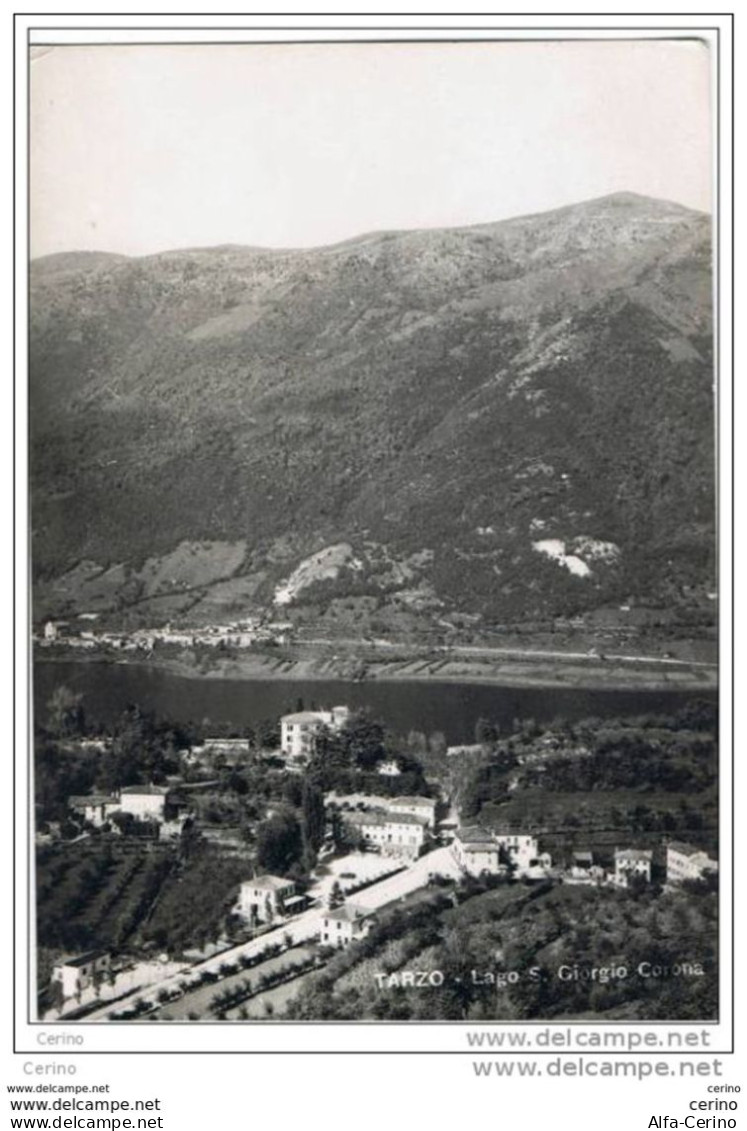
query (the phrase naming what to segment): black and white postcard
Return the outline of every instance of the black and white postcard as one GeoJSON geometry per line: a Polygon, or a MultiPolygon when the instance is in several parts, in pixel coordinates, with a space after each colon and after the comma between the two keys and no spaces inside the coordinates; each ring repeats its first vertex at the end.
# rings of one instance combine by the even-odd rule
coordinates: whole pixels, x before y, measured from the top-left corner
{"type": "Polygon", "coordinates": [[[721,413],[731,391],[719,280],[728,212],[717,137],[724,121],[719,28],[609,24],[454,31],[270,27],[110,26],[100,17],[29,32],[27,148],[27,363],[17,383],[28,412],[28,616],[21,643],[29,662],[27,895],[20,1024],[101,1050],[402,1050],[467,1051],[465,1032],[490,1056],[504,1039],[573,1050],[576,1033],[653,1033],[666,1054],[731,1040],[731,728],[719,699],[732,676],[719,662],[728,561],[721,413]]]}

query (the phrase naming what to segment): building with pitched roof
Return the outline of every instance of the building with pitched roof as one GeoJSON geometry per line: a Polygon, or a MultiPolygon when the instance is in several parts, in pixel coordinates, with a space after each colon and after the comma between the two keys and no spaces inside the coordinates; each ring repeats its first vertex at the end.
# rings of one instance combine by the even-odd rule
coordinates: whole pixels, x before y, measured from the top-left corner
{"type": "Polygon", "coordinates": [[[415,859],[420,853],[425,843],[428,823],[426,818],[412,814],[379,809],[374,809],[363,812],[345,812],[341,814],[344,823],[369,846],[377,849],[384,855],[415,859]]]}
{"type": "Polygon", "coordinates": [[[666,845],[666,875],[667,883],[676,884],[688,881],[695,881],[703,879],[707,874],[718,871],[718,863],[704,851],[686,843],[672,841],[666,845]]]}
{"type": "Polygon", "coordinates": [[[435,828],[435,815],[437,802],[432,798],[417,796],[402,796],[393,798],[388,804],[387,809],[393,813],[404,813],[424,818],[431,829],[435,828]]]}
{"type": "Polygon", "coordinates": [[[117,795],[102,794],[89,794],[91,795],[72,796],[68,797],[68,806],[88,822],[96,827],[100,827],[105,824],[113,812],[119,811],[120,805],[117,795]]]}
{"type": "Polygon", "coordinates": [[[162,822],[165,818],[165,812],[167,800],[168,787],[150,784],[125,786],[120,790],[119,805],[120,811],[130,814],[138,820],[162,822]]]}
{"type": "Polygon", "coordinates": [[[627,887],[630,880],[636,877],[642,877],[647,883],[651,883],[651,871],[653,855],[653,851],[631,848],[615,850],[615,865],[614,882],[622,887],[627,887]]]}
{"type": "Polygon", "coordinates": [[[53,983],[61,984],[63,997],[66,999],[78,996],[90,986],[95,984],[108,974],[111,967],[111,959],[108,952],[100,951],[90,951],[82,954],[61,959],[54,965],[51,979],[53,983]]]}
{"type": "Polygon", "coordinates": [[[345,904],[337,909],[326,911],[322,920],[320,939],[322,944],[344,949],[353,942],[366,936],[373,925],[374,921],[370,913],[350,904],[345,904]]]}
{"type": "Polygon", "coordinates": [[[537,839],[528,834],[508,832],[496,833],[477,825],[461,827],[456,831],[452,843],[452,851],[460,867],[470,875],[477,876],[484,874],[498,875],[506,872],[509,865],[514,865],[519,873],[527,871],[536,859],[538,854],[537,839]]]}
{"type": "Polygon", "coordinates": [[[280,720],[281,730],[281,751],[288,759],[307,761],[315,751],[317,735],[324,727],[336,734],[348,723],[350,712],[346,706],[339,706],[328,710],[302,711],[282,716],[280,720]]]}
{"type": "Polygon", "coordinates": [[[241,885],[236,909],[237,913],[249,923],[260,922],[271,922],[278,917],[287,913],[287,903],[295,897],[295,883],[289,879],[266,874],[243,882],[241,885]]]}

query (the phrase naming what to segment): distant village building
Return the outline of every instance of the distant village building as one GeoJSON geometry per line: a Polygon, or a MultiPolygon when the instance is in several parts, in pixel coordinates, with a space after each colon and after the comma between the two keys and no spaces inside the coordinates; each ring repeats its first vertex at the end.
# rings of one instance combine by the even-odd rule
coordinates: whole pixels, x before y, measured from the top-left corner
{"type": "Polygon", "coordinates": [[[344,823],[368,845],[377,848],[383,855],[414,859],[419,856],[426,839],[427,819],[413,814],[399,813],[383,810],[371,810],[364,812],[347,812],[342,814],[344,823]]]}
{"type": "Polygon", "coordinates": [[[688,881],[695,881],[703,879],[707,874],[718,871],[718,863],[704,851],[686,843],[680,842],[671,842],[667,844],[666,855],[666,878],[668,884],[676,884],[688,881]]]}
{"type": "Polygon", "coordinates": [[[622,887],[627,887],[631,878],[640,877],[648,883],[651,883],[651,870],[653,854],[652,850],[645,850],[630,848],[626,849],[615,849],[615,883],[622,887]]]}
{"type": "Polygon", "coordinates": [[[79,996],[86,989],[108,974],[111,967],[111,958],[107,952],[97,951],[90,951],[83,954],[66,958],[55,964],[53,968],[52,982],[61,984],[63,997],[67,999],[79,996]]]}
{"type": "Polygon", "coordinates": [[[73,631],[69,622],[62,620],[50,620],[45,622],[43,632],[44,640],[48,642],[53,642],[61,638],[66,638],[72,635],[73,631]]]}
{"type": "Polygon", "coordinates": [[[485,748],[480,744],[473,744],[465,745],[460,745],[448,746],[446,751],[447,757],[458,757],[468,755],[481,754],[485,748]]]}
{"type": "Polygon", "coordinates": [[[377,773],[382,776],[387,776],[391,777],[400,776],[402,772],[397,762],[393,760],[389,760],[380,763],[377,767],[377,773]]]}
{"type": "Polygon", "coordinates": [[[232,766],[246,762],[250,752],[248,737],[234,737],[230,738],[214,737],[206,737],[201,745],[192,746],[186,759],[189,763],[202,762],[209,762],[218,757],[228,766],[232,766]]]}
{"type": "Polygon", "coordinates": [[[286,715],[281,718],[281,750],[283,755],[291,759],[308,760],[314,753],[318,734],[324,727],[336,734],[346,726],[350,715],[349,709],[343,705],[328,710],[304,711],[286,715]]]}
{"type": "Polygon", "coordinates": [[[338,909],[326,911],[322,921],[320,940],[323,944],[340,948],[345,948],[353,942],[366,936],[373,925],[373,920],[370,914],[349,904],[346,904],[338,909]]]}
{"type": "Polygon", "coordinates": [[[243,882],[241,885],[237,907],[237,912],[248,922],[257,922],[268,923],[285,914],[288,902],[295,896],[295,883],[291,880],[266,874],[243,882]]]}

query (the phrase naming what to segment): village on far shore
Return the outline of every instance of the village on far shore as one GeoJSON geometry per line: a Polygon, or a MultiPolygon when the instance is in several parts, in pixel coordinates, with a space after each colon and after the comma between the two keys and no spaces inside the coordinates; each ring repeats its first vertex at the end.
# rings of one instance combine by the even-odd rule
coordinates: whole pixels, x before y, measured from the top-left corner
{"type": "MultiPolygon", "coordinates": [[[[37,846],[42,850],[63,840],[84,850],[87,844],[133,845],[154,854],[170,845],[185,856],[196,840],[215,844],[238,866],[247,858],[246,875],[236,883],[227,918],[232,928],[199,949],[172,951],[167,937],[162,952],[135,956],[122,949],[97,948],[57,955],[39,1001],[42,1019],[120,1020],[148,1016],[169,1017],[168,1009],[206,985],[218,984],[211,997],[213,1013],[225,992],[225,1005],[243,1008],[278,986],[286,986],[324,966],[332,952],[361,944],[384,914],[424,890],[468,883],[565,885],[624,891],[654,886],[665,892],[714,876],[718,862],[702,849],[668,835],[642,848],[635,837],[614,845],[604,858],[576,838],[573,851],[553,857],[543,830],[484,824],[460,813],[459,797],[449,793],[449,768],[486,754],[486,742],[446,747],[442,774],[414,774],[408,760],[382,747],[368,765],[366,793],[325,789],[316,807],[317,834],[306,875],[263,870],[260,853],[235,838],[200,801],[213,792],[219,775],[235,775],[244,766],[267,767],[300,784],[304,806],[313,811],[305,775],[348,730],[356,717],[345,705],[290,712],[277,720],[276,742],[263,748],[245,737],[209,735],[177,751],[178,771],[163,778],[67,796],[67,828],[49,820],[37,829],[37,846]],[[256,968],[263,976],[237,991],[233,988],[239,972],[256,968]],[[300,959],[283,965],[282,954],[299,952],[300,959]]],[[[111,736],[86,734],[66,740],[80,751],[105,757],[112,750],[111,736]]],[[[273,804],[258,812],[259,823],[280,819],[273,804]]],[[[541,772],[542,755],[518,757],[541,772]]]]}

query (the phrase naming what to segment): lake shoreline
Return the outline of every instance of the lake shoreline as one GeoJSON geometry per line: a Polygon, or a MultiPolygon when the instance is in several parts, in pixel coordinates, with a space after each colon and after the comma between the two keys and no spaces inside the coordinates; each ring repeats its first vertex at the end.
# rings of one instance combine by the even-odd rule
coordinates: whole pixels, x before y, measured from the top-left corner
{"type": "Polygon", "coordinates": [[[637,661],[603,661],[597,658],[581,662],[570,659],[545,660],[540,657],[467,659],[454,657],[357,660],[351,657],[312,656],[294,659],[258,654],[220,660],[209,668],[200,668],[185,658],[176,656],[153,658],[71,654],[44,649],[35,651],[34,662],[75,663],[150,670],[201,682],[225,681],[310,682],[338,681],[362,685],[383,683],[476,685],[574,690],[579,689],[639,692],[672,691],[714,693],[718,687],[718,668],[683,664],[670,671],[645,671],[637,661]]]}

